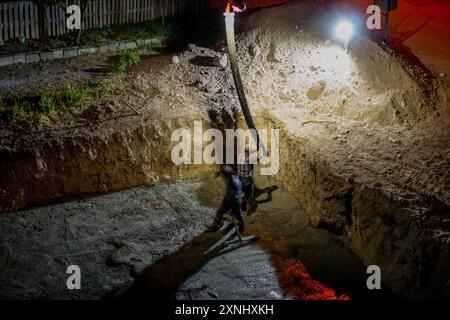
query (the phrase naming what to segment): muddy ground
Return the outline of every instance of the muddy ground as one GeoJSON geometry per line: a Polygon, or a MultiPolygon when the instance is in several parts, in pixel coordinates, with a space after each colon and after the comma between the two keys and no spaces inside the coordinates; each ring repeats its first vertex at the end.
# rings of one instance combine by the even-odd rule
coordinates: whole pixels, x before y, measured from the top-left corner
{"type": "MultiPolygon", "coordinates": [[[[271,201],[260,204],[257,213],[247,219],[247,231],[244,235],[259,235],[262,239],[229,251],[204,255],[225,234],[225,230],[214,234],[204,234],[205,226],[211,222],[224,190],[222,178],[210,178],[200,181],[179,181],[125,191],[109,195],[2,215],[0,221],[1,264],[2,268],[0,298],[5,299],[105,299],[123,297],[142,280],[141,271],[147,280],[157,278],[161,283],[149,285],[132,298],[223,299],[351,299],[391,297],[388,292],[376,293],[368,291],[365,285],[365,269],[357,258],[345,248],[338,239],[326,231],[312,227],[306,214],[291,195],[283,189],[276,190],[271,201]],[[78,265],[81,269],[81,290],[68,290],[66,286],[68,265],[78,265]]],[[[274,182],[267,179],[258,179],[258,185],[265,187],[274,182]]],[[[268,195],[262,195],[259,199],[264,201],[268,195]]]]}

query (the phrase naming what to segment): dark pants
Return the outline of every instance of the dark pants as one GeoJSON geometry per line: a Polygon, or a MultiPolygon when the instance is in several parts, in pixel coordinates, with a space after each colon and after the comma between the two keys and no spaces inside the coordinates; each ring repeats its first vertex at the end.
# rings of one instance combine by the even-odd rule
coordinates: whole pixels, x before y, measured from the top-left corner
{"type": "Polygon", "coordinates": [[[247,178],[243,177],[239,177],[241,181],[243,188],[244,196],[246,200],[254,200],[254,182],[252,177],[247,178]]]}
{"type": "Polygon", "coordinates": [[[228,183],[227,189],[227,193],[222,202],[216,214],[221,217],[229,211],[232,210],[233,215],[240,221],[244,220],[243,219],[242,202],[242,190],[243,186],[239,178],[235,175],[230,177],[231,180],[228,183]]]}
{"type": "Polygon", "coordinates": [[[243,219],[242,202],[242,198],[238,199],[233,198],[225,197],[222,202],[217,212],[217,215],[221,217],[229,211],[231,210],[234,216],[240,221],[244,220],[243,219]]]}

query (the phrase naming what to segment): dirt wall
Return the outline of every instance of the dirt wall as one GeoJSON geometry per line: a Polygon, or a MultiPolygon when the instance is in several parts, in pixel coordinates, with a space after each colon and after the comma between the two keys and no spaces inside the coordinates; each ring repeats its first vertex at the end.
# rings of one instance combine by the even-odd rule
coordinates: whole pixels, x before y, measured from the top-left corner
{"type": "MultiPolygon", "coordinates": [[[[175,166],[171,160],[171,133],[178,128],[191,128],[192,120],[184,118],[164,121],[152,121],[124,131],[115,132],[110,135],[90,138],[80,137],[67,138],[57,143],[51,140],[42,145],[30,147],[24,147],[13,152],[8,152],[3,148],[0,160],[0,212],[16,210],[35,205],[41,205],[65,199],[115,191],[137,186],[150,185],[157,181],[163,181],[175,178],[186,178],[200,175],[211,170],[213,166],[201,165],[187,165],[175,166]]],[[[204,127],[209,126],[205,122],[204,127]]]]}
{"type": "Polygon", "coordinates": [[[390,191],[389,188],[368,184],[364,177],[352,175],[335,170],[330,160],[323,157],[309,146],[307,139],[294,136],[285,129],[283,123],[268,113],[258,115],[258,127],[263,128],[280,128],[280,171],[276,177],[299,201],[309,216],[313,225],[325,228],[341,238],[347,247],[360,257],[365,265],[379,265],[382,271],[382,280],[399,296],[413,299],[432,298],[450,298],[450,290],[448,282],[450,272],[447,267],[450,262],[450,245],[446,239],[439,236],[437,220],[450,213],[450,208],[437,200],[417,196],[407,200],[390,191]]]}

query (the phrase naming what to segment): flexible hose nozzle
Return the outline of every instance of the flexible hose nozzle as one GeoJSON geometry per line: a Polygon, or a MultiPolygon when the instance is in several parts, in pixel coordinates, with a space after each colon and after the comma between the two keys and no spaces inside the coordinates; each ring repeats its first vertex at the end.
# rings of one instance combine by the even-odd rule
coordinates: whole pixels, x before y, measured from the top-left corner
{"type": "Polygon", "coordinates": [[[235,84],[236,89],[244,118],[249,129],[251,129],[251,133],[255,141],[258,151],[261,149],[264,154],[267,154],[267,150],[260,138],[259,134],[254,123],[248,104],[243,86],[242,81],[240,74],[237,56],[237,52],[235,39],[234,24],[235,12],[225,12],[224,14],[225,18],[227,42],[229,51],[231,68],[235,84]]]}

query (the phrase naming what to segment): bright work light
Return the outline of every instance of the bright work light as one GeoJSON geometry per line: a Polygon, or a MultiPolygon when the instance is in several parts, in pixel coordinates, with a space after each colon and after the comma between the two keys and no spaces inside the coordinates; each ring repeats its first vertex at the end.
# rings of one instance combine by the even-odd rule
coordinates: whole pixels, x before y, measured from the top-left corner
{"type": "Polygon", "coordinates": [[[336,27],[336,33],[337,37],[345,41],[349,41],[353,35],[354,31],[354,27],[353,26],[350,22],[346,21],[341,21],[336,27]]]}
{"type": "Polygon", "coordinates": [[[345,49],[348,50],[349,43],[354,33],[354,27],[352,23],[348,21],[344,20],[337,24],[335,31],[335,33],[337,37],[345,42],[345,49]]]}

